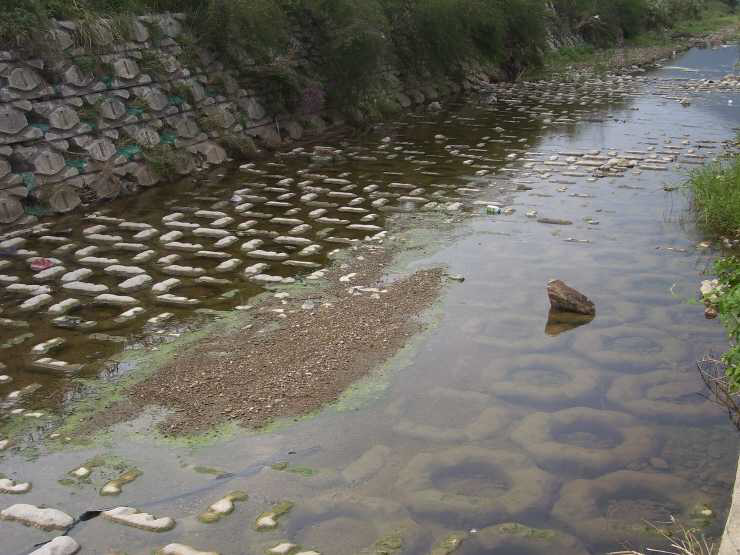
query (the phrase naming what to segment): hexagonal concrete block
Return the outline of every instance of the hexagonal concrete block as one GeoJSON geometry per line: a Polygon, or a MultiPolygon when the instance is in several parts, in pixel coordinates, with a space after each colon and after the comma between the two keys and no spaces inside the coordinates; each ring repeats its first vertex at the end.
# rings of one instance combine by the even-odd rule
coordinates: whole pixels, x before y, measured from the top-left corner
{"type": "Polygon", "coordinates": [[[52,39],[61,50],[65,50],[73,46],[74,42],[71,35],[67,32],[60,29],[58,29],[50,32],[52,39]]]}
{"type": "Polygon", "coordinates": [[[81,204],[81,200],[77,192],[72,187],[66,186],[62,186],[51,195],[49,199],[49,204],[57,213],[64,213],[72,211],[81,204]]]}
{"type": "Polygon", "coordinates": [[[135,61],[128,58],[123,58],[113,62],[113,68],[117,77],[128,80],[136,78],[141,73],[138,65],[135,61]]]}
{"type": "Polygon", "coordinates": [[[0,195],[0,223],[11,223],[15,221],[25,213],[22,205],[19,200],[7,195],[0,195]]]}
{"type": "Polygon", "coordinates": [[[28,126],[28,122],[24,113],[8,105],[0,106],[0,133],[11,135],[18,133],[28,126]]]}
{"type": "Polygon", "coordinates": [[[141,22],[137,20],[133,20],[131,29],[133,33],[133,37],[135,41],[140,42],[145,42],[149,40],[150,34],[148,28],[141,22]]]}
{"type": "Polygon", "coordinates": [[[158,133],[150,127],[146,126],[139,129],[136,133],[136,140],[140,145],[145,146],[154,146],[160,143],[160,137],[158,133]]]}
{"type": "Polygon", "coordinates": [[[202,101],[206,96],[205,88],[199,82],[191,80],[185,84],[190,88],[193,98],[196,103],[202,101]]]}
{"type": "Polygon", "coordinates": [[[126,114],[126,106],[119,98],[108,98],[101,102],[99,106],[100,112],[104,118],[111,120],[117,120],[126,114]]]}
{"type": "Polygon", "coordinates": [[[27,92],[35,89],[42,84],[42,79],[36,72],[29,68],[18,67],[11,71],[8,79],[8,83],[11,88],[27,92]]]}
{"type": "Polygon", "coordinates": [[[160,111],[164,109],[168,104],[168,99],[160,90],[156,89],[150,89],[147,93],[143,95],[143,99],[147,104],[151,110],[156,111],[160,111]]]}
{"type": "Polygon", "coordinates": [[[84,87],[92,83],[93,77],[84,73],[77,65],[72,65],[63,72],[64,79],[67,84],[77,87],[84,87]]]}
{"type": "Polygon", "coordinates": [[[212,164],[221,164],[227,159],[227,155],[224,149],[216,143],[210,142],[205,142],[195,146],[195,151],[199,153],[205,157],[206,161],[212,164]]]}
{"type": "Polygon", "coordinates": [[[116,152],[116,148],[110,140],[106,139],[98,139],[91,142],[86,149],[90,155],[95,161],[102,162],[108,161],[116,152]]]}
{"type": "Polygon", "coordinates": [[[56,152],[49,150],[44,150],[37,155],[33,163],[36,170],[39,174],[50,176],[59,173],[65,166],[65,161],[63,156],[56,152]]]}
{"type": "Polygon", "coordinates": [[[177,37],[182,31],[182,26],[179,21],[178,21],[170,15],[164,15],[159,18],[159,26],[166,36],[173,38],[177,37]]]}
{"type": "Polygon", "coordinates": [[[91,184],[91,188],[95,191],[96,195],[99,199],[108,199],[117,197],[121,190],[121,181],[117,178],[112,177],[108,178],[100,179],[91,184]]]}
{"type": "Polygon", "coordinates": [[[50,125],[57,129],[68,130],[76,126],[80,122],[80,118],[75,110],[68,106],[63,105],[54,109],[48,116],[50,125]]]}
{"type": "Polygon", "coordinates": [[[256,98],[252,97],[247,97],[239,100],[239,104],[242,109],[247,112],[249,118],[254,121],[258,121],[266,116],[267,112],[262,105],[258,102],[256,98]]]}
{"type": "Polygon", "coordinates": [[[178,136],[183,138],[190,139],[194,138],[200,133],[200,129],[194,119],[188,117],[184,117],[175,124],[175,128],[178,136]]]}
{"type": "Polygon", "coordinates": [[[140,186],[146,187],[150,187],[154,185],[159,181],[159,177],[154,174],[147,166],[142,164],[137,169],[134,173],[134,177],[136,178],[137,182],[140,186]]]}
{"type": "Polygon", "coordinates": [[[11,169],[10,163],[6,160],[4,158],[0,158],[0,179],[4,178],[6,176],[10,173],[11,169]]]}

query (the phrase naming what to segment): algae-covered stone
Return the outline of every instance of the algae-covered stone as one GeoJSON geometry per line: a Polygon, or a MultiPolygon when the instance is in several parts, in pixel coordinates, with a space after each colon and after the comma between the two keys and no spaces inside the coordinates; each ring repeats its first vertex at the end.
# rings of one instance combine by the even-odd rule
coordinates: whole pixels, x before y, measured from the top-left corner
{"type": "Polygon", "coordinates": [[[307,477],[317,475],[318,471],[314,469],[308,467],[296,465],[292,465],[286,461],[282,461],[271,465],[271,469],[278,471],[283,471],[301,475],[307,477]]]}
{"type": "Polygon", "coordinates": [[[579,540],[565,533],[556,530],[532,528],[518,523],[503,523],[480,530],[476,536],[476,542],[483,546],[487,552],[505,551],[510,552],[522,552],[546,555],[586,555],[588,552],[579,540]]]}
{"type": "Polygon", "coordinates": [[[256,520],[256,530],[269,530],[277,528],[278,524],[278,519],[289,512],[293,507],[295,503],[288,501],[284,501],[274,506],[273,506],[271,510],[263,513],[258,516],[256,520]]]}
{"type": "Polygon", "coordinates": [[[399,474],[398,488],[404,495],[410,507],[417,513],[438,516],[454,514],[471,522],[479,522],[544,509],[550,502],[555,490],[555,481],[552,476],[539,468],[527,457],[518,452],[507,449],[491,449],[469,446],[428,453],[418,453],[399,474]],[[470,467],[475,468],[479,483],[473,491],[469,486],[458,490],[455,479],[440,481],[435,478],[440,475],[456,476],[458,472],[466,472],[470,467]]]}
{"type": "Polygon", "coordinates": [[[430,555],[449,555],[456,551],[462,544],[466,536],[466,534],[458,533],[456,534],[452,534],[448,536],[438,544],[431,549],[430,555]]]}
{"type": "Polygon", "coordinates": [[[162,532],[170,530],[175,527],[175,520],[169,517],[165,517],[157,518],[149,513],[141,512],[134,508],[130,507],[118,507],[103,512],[101,516],[114,522],[149,531],[162,532]]]}
{"type": "Polygon", "coordinates": [[[230,493],[223,498],[209,506],[207,510],[198,517],[201,522],[210,523],[217,521],[223,516],[230,514],[235,509],[234,502],[239,501],[244,501],[248,499],[248,495],[244,492],[238,491],[230,493]]]}
{"type": "Polygon", "coordinates": [[[134,469],[130,469],[125,472],[115,479],[110,481],[103,486],[100,491],[100,495],[106,496],[119,495],[122,491],[123,486],[137,479],[142,473],[141,471],[134,469]]]}
{"type": "Polygon", "coordinates": [[[31,490],[31,483],[27,482],[19,483],[7,478],[0,478],[0,493],[17,494],[21,494],[26,493],[31,490]]]}

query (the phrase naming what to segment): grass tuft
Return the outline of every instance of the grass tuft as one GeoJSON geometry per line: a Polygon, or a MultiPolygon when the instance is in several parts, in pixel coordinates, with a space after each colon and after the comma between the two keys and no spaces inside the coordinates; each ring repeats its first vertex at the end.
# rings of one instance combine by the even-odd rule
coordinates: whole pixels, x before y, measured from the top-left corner
{"type": "Polygon", "coordinates": [[[719,162],[703,167],[692,174],[688,185],[692,195],[692,204],[698,224],[701,228],[710,233],[720,235],[736,235],[740,229],[740,156],[736,156],[729,161],[719,162]]]}

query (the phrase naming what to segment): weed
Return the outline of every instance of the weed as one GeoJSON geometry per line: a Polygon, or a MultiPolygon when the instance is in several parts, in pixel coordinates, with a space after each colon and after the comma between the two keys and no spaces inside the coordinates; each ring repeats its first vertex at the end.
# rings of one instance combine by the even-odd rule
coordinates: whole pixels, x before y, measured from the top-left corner
{"type": "Polygon", "coordinates": [[[740,156],[735,156],[729,160],[708,165],[693,173],[688,184],[692,199],[692,205],[699,226],[708,232],[716,234],[735,235],[740,229],[740,156]]]}

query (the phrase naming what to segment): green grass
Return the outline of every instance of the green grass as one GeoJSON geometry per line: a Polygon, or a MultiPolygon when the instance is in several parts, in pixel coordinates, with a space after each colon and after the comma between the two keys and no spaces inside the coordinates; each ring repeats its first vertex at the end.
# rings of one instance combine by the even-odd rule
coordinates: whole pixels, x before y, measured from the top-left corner
{"type": "Polygon", "coordinates": [[[673,27],[673,34],[691,35],[691,36],[711,33],[720,29],[734,25],[738,28],[740,19],[740,12],[730,8],[727,2],[723,2],[718,0],[711,0],[700,18],[688,18],[678,21],[673,27]]]}
{"type": "Polygon", "coordinates": [[[740,154],[729,160],[708,165],[693,173],[688,184],[692,197],[692,205],[697,223],[704,231],[718,235],[736,235],[740,230],[740,154]]]}
{"type": "Polygon", "coordinates": [[[703,300],[708,305],[712,306],[717,312],[731,342],[729,349],[722,355],[721,360],[724,365],[730,393],[737,393],[740,389],[740,260],[732,255],[715,261],[714,269],[717,276],[713,291],[704,294],[703,300]]]}

